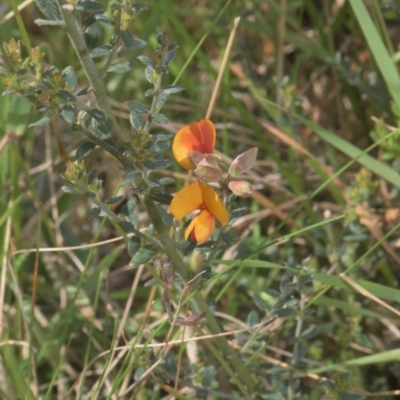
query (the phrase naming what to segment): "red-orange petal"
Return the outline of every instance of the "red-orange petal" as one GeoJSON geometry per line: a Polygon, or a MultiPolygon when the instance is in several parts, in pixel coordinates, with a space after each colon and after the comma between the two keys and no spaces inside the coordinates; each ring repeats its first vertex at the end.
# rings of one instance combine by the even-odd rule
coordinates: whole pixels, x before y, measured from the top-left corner
{"type": "Polygon", "coordinates": [[[229,221],[229,217],[228,212],[224,204],[216,192],[207,185],[199,181],[199,185],[202,192],[202,196],[204,204],[207,210],[218,219],[222,226],[226,226],[229,221]]]}
{"type": "Polygon", "coordinates": [[[209,119],[203,119],[201,120],[187,125],[180,129],[175,136],[172,147],[172,151],[175,158],[180,165],[186,169],[190,170],[194,170],[196,167],[189,157],[189,153],[195,151],[204,154],[211,154],[214,150],[216,135],[214,124],[209,119]]]}
{"type": "Polygon", "coordinates": [[[203,198],[202,191],[200,187],[200,183],[201,182],[197,181],[193,183],[186,186],[177,193],[174,197],[170,205],[170,212],[178,221],[190,213],[201,208],[203,205],[203,198]]]}

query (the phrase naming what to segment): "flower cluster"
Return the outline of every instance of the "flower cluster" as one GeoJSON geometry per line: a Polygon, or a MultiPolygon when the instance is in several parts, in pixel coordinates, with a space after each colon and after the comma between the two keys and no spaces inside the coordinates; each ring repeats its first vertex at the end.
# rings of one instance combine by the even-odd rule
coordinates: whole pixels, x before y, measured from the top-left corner
{"type": "Polygon", "coordinates": [[[214,153],[216,134],[214,125],[209,119],[204,119],[185,126],[177,132],[174,138],[172,149],[173,154],[178,163],[187,170],[193,170],[199,180],[186,186],[176,194],[170,205],[170,212],[176,219],[180,220],[196,210],[200,212],[192,219],[185,232],[185,238],[200,243],[207,241],[215,230],[215,218],[219,221],[222,227],[226,226],[230,220],[226,206],[219,196],[208,184],[212,182],[218,182],[222,191],[226,193],[228,189],[237,196],[248,196],[251,192],[251,186],[247,181],[235,179],[238,175],[250,169],[254,164],[258,149],[253,148],[237,157],[232,163],[224,178],[225,169],[219,156],[214,153]]]}

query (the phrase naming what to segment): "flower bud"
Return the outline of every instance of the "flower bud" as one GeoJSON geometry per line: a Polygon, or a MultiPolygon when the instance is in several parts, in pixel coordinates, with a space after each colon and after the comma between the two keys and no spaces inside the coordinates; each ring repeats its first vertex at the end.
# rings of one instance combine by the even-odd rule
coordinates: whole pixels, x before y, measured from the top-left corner
{"type": "Polygon", "coordinates": [[[198,165],[205,157],[206,156],[202,153],[197,151],[192,151],[188,153],[188,154],[192,162],[196,165],[198,165]]]}
{"type": "Polygon", "coordinates": [[[243,180],[233,180],[228,183],[228,185],[230,190],[237,196],[241,197],[245,197],[249,196],[252,192],[252,188],[250,184],[247,181],[243,180]]]}
{"type": "Polygon", "coordinates": [[[36,71],[36,78],[39,79],[41,78],[42,65],[43,61],[42,54],[39,48],[40,47],[36,47],[31,49],[31,53],[30,55],[32,63],[35,67],[36,71]]]}
{"type": "Polygon", "coordinates": [[[247,171],[252,168],[256,160],[258,150],[257,148],[253,148],[239,155],[232,163],[229,169],[228,173],[229,177],[235,177],[247,171]]]}
{"type": "Polygon", "coordinates": [[[222,178],[222,174],[221,170],[217,167],[215,167],[208,165],[201,165],[194,171],[197,177],[202,181],[206,183],[213,182],[217,182],[221,180],[222,178]]]}
{"type": "Polygon", "coordinates": [[[58,89],[64,86],[64,81],[63,81],[61,72],[57,69],[55,69],[48,78],[48,80],[51,85],[54,89],[58,89]]]}
{"type": "Polygon", "coordinates": [[[127,31],[132,23],[134,22],[134,13],[132,10],[128,9],[124,9],[122,10],[121,19],[121,31],[127,31]]]}
{"type": "Polygon", "coordinates": [[[207,313],[207,311],[205,311],[200,314],[194,315],[193,315],[186,317],[184,320],[185,325],[193,325],[199,321],[203,318],[204,318],[207,313]]]}
{"type": "Polygon", "coordinates": [[[11,67],[17,72],[22,62],[20,42],[18,40],[18,42],[13,39],[6,43],[4,43],[4,47],[5,55],[7,58],[9,62],[11,67]]]}
{"type": "Polygon", "coordinates": [[[84,161],[76,161],[74,162],[68,161],[66,165],[66,170],[62,176],[63,178],[69,182],[74,183],[77,179],[81,177],[85,171],[85,166],[83,162],[84,161]]]}

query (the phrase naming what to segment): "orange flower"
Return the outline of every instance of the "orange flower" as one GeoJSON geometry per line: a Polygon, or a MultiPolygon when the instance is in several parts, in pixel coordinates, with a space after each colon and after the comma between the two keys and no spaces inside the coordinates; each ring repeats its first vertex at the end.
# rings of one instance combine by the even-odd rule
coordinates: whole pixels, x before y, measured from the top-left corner
{"type": "Polygon", "coordinates": [[[215,128],[212,122],[207,119],[203,119],[198,122],[194,122],[180,129],[175,136],[172,147],[173,155],[179,164],[186,169],[190,170],[194,170],[196,167],[190,158],[188,154],[195,151],[204,155],[213,154],[216,136],[215,128]]]}
{"type": "Polygon", "coordinates": [[[170,211],[173,216],[179,220],[195,210],[200,210],[200,213],[193,218],[185,232],[185,239],[188,239],[189,235],[191,240],[201,243],[207,240],[213,232],[215,227],[215,218],[218,219],[222,226],[226,226],[229,220],[227,209],[217,193],[208,186],[200,181],[198,181],[186,186],[176,194],[171,203],[170,207],[170,211]]]}

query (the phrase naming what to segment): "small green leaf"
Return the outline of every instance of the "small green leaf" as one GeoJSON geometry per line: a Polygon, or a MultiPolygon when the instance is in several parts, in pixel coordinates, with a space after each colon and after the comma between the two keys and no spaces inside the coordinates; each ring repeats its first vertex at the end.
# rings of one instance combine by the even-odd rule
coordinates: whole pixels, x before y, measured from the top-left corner
{"type": "Polygon", "coordinates": [[[142,11],[148,10],[148,6],[140,3],[139,3],[132,5],[132,8],[135,12],[135,17],[137,18],[142,11]]]}
{"type": "Polygon", "coordinates": [[[161,114],[157,114],[152,116],[152,121],[159,124],[168,124],[168,119],[164,116],[166,115],[161,114]]]}
{"type": "Polygon", "coordinates": [[[114,25],[114,20],[108,17],[103,14],[99,13],[98,13],[94,15],[94,18],[98,21],[105,24],[110,25],[114,25]]]}
{"type": "Polygon", "coordinates": [[[112,49],[112,46],[108,45],[104,45],[97,47],[90,51],[90,55],[92,58],[96,58],[104,56],[108,54],[109,54],[112,49]]]}
{"type": "Polygon", "coordinates": [[[259,317],[258,313],[256,311],[252,310],[249,314],[247,318],[247,323],[249,327],[251,327],[259,323],[260,320],[259,317]]]}
{"type": "Polygon", "coordinates": [[[308,339],[312,338],[318,334],[319,332],[319,327],[317,326],[311,326],[302,332],[301,336],[304,338],[308,339]]]}
{"type": "Polygon", "coordinates": [[[149,57],[144,55],[141,55],[137,57],[144,65],[149,66],[153,68],[155,67],[155,64],[153,60],[149,57]]]}
{"type": "Polygon", "coordinates": [[[267,289],[266,288],[265,293],[272,297],[276,299],[280,297],[280,292],[276,290],[272,289],[267,289]]]}
{"type": "Polygon", "coordinates": [[[155,286],[159,284],[159,282],[156,278],[152,278],[148,280],[144,283],[144,287],[148,287],[155,286]]]}
{"type": "Polygon", "coordinates": [[[87,181],[89,185],[95,181],[96,178],[97,180],[98,171],[99,170],[95,169],[93,170],[88,174],[87,181]]]}
{"type": "Polygon", "coordinates": [[[143,104],[139,102],[135,101],[128,101],[126,102],[130,109],[135,112],[141,114],[143,114],[148,112],[148,108],[143,104]]]}
{"type": "Polygon", "coordinates": [[[163,154],[170,146],[170,141],[168,140],[158,140],[158,139],[155,134],[154,136],[153,134],[152,138],[153,139],[145,144],[145,149],[153,153],[154,154],[163,154]]]}
{"type": "Polygon", "coordinates": [[[178,93],[185,90],[187,89],[183,86],[179,85],[170,85],[172,86],[167,86],[163,88],[163,92],[170,94],[178,93]]]}
{"type": "Polygon", "coordinates": [[[77,77],[72,66],[67,66],[62,72],[62,76],[65,81],[67,86],[73,91],[75,91],[77,87],[77,77]]]}
{"type": "Polygon", "coordinates": [[[90,25],[85,31],[85,41],[87,46],[89,50],[92,50],[100,46],[102,38],[102,28],[101,24],[97,22],[94,18],[88,18],[90,25]]]}
{"type": "Polygon", "coordinates": [[[154,194],[150,196],[152,199],[162,204],[169,205],[170,205],[171,202],[173,198],[174,197],[170,194],[166,193],[162,194],[161,193],[159,194],[154,194]]]}
{"type": "Polygon", "coordinates": [[[155,82],[155,75],[154,77],[155,70],[154,68],[150,66],[146,66],[145,71],[145,76],[149,83],[154,84],[155,82]]]}
{"type": "Polygon", "coordinates": [[[66,193],[71,194],[77,194],[81,192],[76,188],[77,187],[73,184],[69,183],[65,185],[60,188],[66,193]]]}
{"type": "Polygon", "coordinates": [[[145,97],[154,97],[157,93],[158,92],[154,89],[149,89],[144,93],[145,97]]]}
{"type": "Polygon", "coordinates": [[[126,198],[124,197],[126,196],[116,196],[118,197],[114,197],[107,199],[105,203],[109,205],[111,205],[119,203],[126,198]]]}
{"type": "Polygon", "coordinates": [[[99,121],[104,121],[106,118],[105,114],[101,110],[94,108],[91,109],[87,111],[93,118],[94,118],[99,121]]]}
{"type": "Polygon", "coordinates": [[[217,371],[214,365],[210,365],[204,369],[202,380],[203,387],[204,386],[210,386],[214,379],[215,379],[217,371]]]}
{"type": "Polygon", "coordinates": [[[80,90],[76,93],[76,96],[80,96],[85,95],[91,92],[94,89],[90,86],[86,87],[80,90]]]}
{"type": "Polygon", "coordinates": [[[99,216],[101,212],[101,209],[97,207],[93,207],[89,212],[88,215],[88,219],[99,216]]]}
{"type": "Polygon", "coordinates": [[[62,20],[62,17],[59,10],[58,5],[56,0],[35,0],[37,5],[41,12],[45,15],[47,19],[52,20],[62,20]]]}
{"type": "Polygon", "coordinates": [[[175,135],[169,132],[163,131],[161,132],[155,132],[153,135],[154,140],[166,140],[170,141],[174,136],[175,135]]]}
{"type": "Polygon", "coordinates": [[[75,117],[74,108],[70,105],[65,105],[65,104],[61,107],[61,111],[60,112],[62,117],[66,122],[71,124],[75,122],[75,117]]]}
{"type": "Polygon", "coordinates": [[[124,73],[128,72],[132,69],[135,64],[135,62],[133,61],[122,61],[124,62],[119,62],[114,64],[110,66],[107,72],[108,73],[124,73]]]}
{"type": "Polygon", "coordinates": [[[70,92],[66,90],[62,89],[59,89],[57,93],[63,100],[71,102],[75,102],[76,100],[75,96],[70,92]]]}
{"type": "Polygon", "coordinates": [[[134,228],[133,224],[127,221],[123,221],[119,223],[121,224],[120,225],[125,232],[129,233],[133,233],[135,232],[135,228],[134,228]]]}
{"type": "MultiPolygon", "coordinates": [[[[97,120],[94,118],[92,120],[92,124],[93,128],[97,134],[101,135],[104,134],[108,134],[110,133],[112,128],[112,124],[111,119],[107,118],[105,120],[101,121],[97,120]]],[[[111,145],[111,146],[115,148],[115,146],[111,140],[111,138],[107,143],[111,145]]],[[[107,139],[102,139],[106,142],[107,139]]]]}
{"type": "Polygon", "coordinates": [[[136,370],[134,374],[134,378],[136,382],[137,381],[140,380],[141,376],[146,372],[146,370],[143,366],[139,366],[136,370]]]}
{"type": "Polygon", "coordinates": [[[140,176],[140,172],[138,171],[129,171],[122,181],[121,185],[123,186],[125,185],[133,182],[140,176]]]}
{"type": "Polygon", "coordinates": [[[286,308],[282,308],[274,310],[274,315],[278,318],[285,318],[290,316],[296,313],[296,309],[288,307],[286,308]]]}
{"type": "Polygon", "coordinates": [[[138,266],[142,264],[144,264],[150,261],[153,257],[156,251],[155,250],[154,246],[150,245],[146,245],[142,247],[141,247],[137,252],[132,258],[130,262],[130,265],[134,266],[138,266]]]}
{"type": "Polygon", "coordinates": [[[39,127],[47,125],[52,119],[52,118],[46,116],[42,118],[34,123],[30,124],[29,127],[39,127]]]}
{"type": "Polygon", "coordinates": [[[173,163],[169,160],[144,160],[143,163],[149,170],[154,170],[165,169],[169,168],[172,164],[173,163]]]}
{"type": "Polygon", "coordinates": [[[136,199],[132,198],[125,204],[121,211],[121,215],[125,216],[126,221],[133,225],[131,226],[137,227],[139,224],[139,220],[138,215],[136,211],[136,199]]]}
{"type": "Polygon", "coordinates": [[[85,157],[91,153],[94,149],[96,146],[93,142],[87,141],[80,145],[76,152],[76,158],[79,160],[85,157]]]}
{"type": "Polygon", "coordinates": [[[128,242],[128,247],[127,245],[128,250],[128,254],[132,257],[137,253],[140,248],[141,244],[141,240],[140,237],[135,236],[131,238],[130,239],[128,242]]]}
{"type": "Polygon", "coordinates": [[[166,54],[164,62],[166,66],[167,65],[172,62],[176,55],[176,53],[175,49],[171,49],[173,50],[169,50],[166,54]]]}
{"type": "MultiPolygon", "coordinates": [[[[298,282],[304,285],[308,285],[312,283],[314,280],[314,279],[313,275],[309,274],[307,275],[303,275],[299,277],[298,278],[298,282]]],[[[369,239],[369,236],[368,237],[369,239]]]]}
{"type": "Polygon", "coordinates": [[[88,191],[84,193],[88,198],[92,199],[96,197],[96,193],[92,191],[88,191]]]}
{"type": "Polygon", "coordinates": [[[135,38],[131,32],[129,31],[123,31],[122,34],[122,39],[125,45],[129,48],[133,50],[139,48],[143,48],[147,46],[147,42],[143,40],[135,38]]]}
{"type": "Polygon", "coordinates": [[[293,297],[290,298],[283,303],[288,307],[293,307],[297,306],[299,301],[298,300],[297,298],[293,297]]]}
{"type": "Polygon", "coordinates": [[[173,226],[173,219],[171,215],[165,209],[160,206],[157,206],[158,211],[164,224],[168,226],[173,226]]]}
{"type": "Polygon", "coordinates": [[[265,312],[266,311],[269,309],[269,306],[267,302],[258,295],[259,294],[254,293],[253,296],[253,300],[255,304],[260,310],[265,312]]]}
{"type": "Polygon", "coordinates": [[[83,0],[78,3],[75,8],[77,10],[91,13],[98,12],[104,12],[104,8],[102,4],[96,1],[92,0],[83,0]]]}
{"type": "Polygon", "coordinates": [[[42,76],[44,77],[48,77],[52,75],[53,73],[57,73],[59,72],[57,68],[54,66],[50,66],[46,68],[45,69],[43,72],[42,76]]]}
{"type": "Polygon", "coordinates": [[[168,93],[163,91],[158,97],[157,99],[156,106],[157,109],[161,108],[166,102],[168,98],[169,94],[168,93]]]}
{"type": "Polygon", "coordinates": [[[133,128],[138,131],[144,126],[144,123],[140,115],[133,111],[130,114],[130,122],[133,128]]]}

